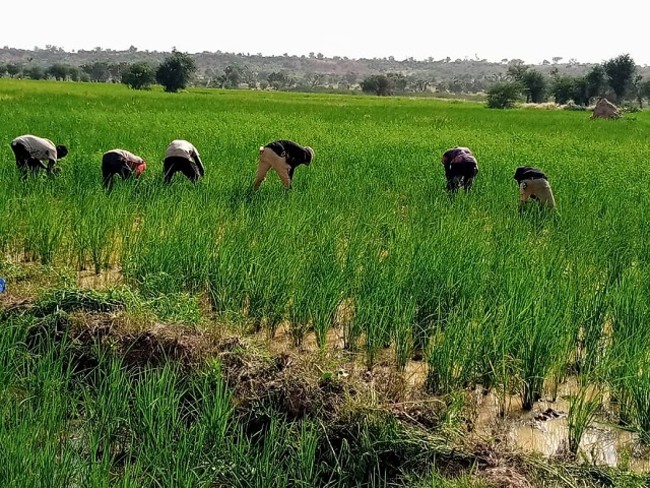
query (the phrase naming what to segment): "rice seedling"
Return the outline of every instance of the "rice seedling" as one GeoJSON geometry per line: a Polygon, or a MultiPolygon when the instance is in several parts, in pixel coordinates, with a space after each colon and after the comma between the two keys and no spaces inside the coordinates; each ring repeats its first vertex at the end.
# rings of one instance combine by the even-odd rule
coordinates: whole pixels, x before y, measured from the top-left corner
{"type": "Polygon", "coordinates": [[[577,393],[570,398],[570,406],[567,414],[568,434],[568,448],[569,452],[573,457],[577,456],[581,441],[585,432],[590,428],[601,406],[601,399],[598,390],[594,391],[591,387],[582,385],[577,393]]]}

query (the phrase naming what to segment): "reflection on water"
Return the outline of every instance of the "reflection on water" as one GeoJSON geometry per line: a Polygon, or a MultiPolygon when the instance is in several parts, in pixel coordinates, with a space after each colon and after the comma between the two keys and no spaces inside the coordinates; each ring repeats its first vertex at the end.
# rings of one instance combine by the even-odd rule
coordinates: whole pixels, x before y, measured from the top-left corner
{"type": "MultiPolygon", "coordinates": [[[[568,443],[568,427],[566,415],[569,409],[569,402],[563,397],[575,390],[575,384],[569,382],[560,389],[557,401],[538,401],[532,412],[526,412],[521,409],[521,402],[517,396],[510,396],[505,400],[506,412],[504,418],[499,418],[499,397],[492,392],[484,395],[477,392],[477,418],[475,429],[478,435],[498,435],[506,440],[510,445],[529,453],[540,453],[546,456],[558,455],[566,452],[568,443]],[[550,408],[561,415],[556,418],[552,417],[548,420],[538,420],[540,413],[550,408]]],[[[608,424],[596,422],[585,433],[581,441],[579,457],[580,461],[627,469],[637,472],[650,472],[650,453],[639,445],[637,435],[608,424]]]]}

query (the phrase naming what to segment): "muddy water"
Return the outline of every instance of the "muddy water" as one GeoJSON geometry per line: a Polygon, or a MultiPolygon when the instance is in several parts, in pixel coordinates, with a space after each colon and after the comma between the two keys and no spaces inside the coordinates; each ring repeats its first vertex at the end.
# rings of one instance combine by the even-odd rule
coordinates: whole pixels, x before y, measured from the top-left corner
{"type": "MultiPolygon", "coordinates": [[[[559,385],[554,395],[552,385],[545,385],[548,397],[536,403],[531,412],[522,411],[520,396],[510,395],[500,398],[494,390],[485,395],[480,389],[475,390],[476,409],[475,413],[474,434],[482,439],[498,437],[511,447],[526,453],[538,453],[548,457],[565,455],[568,450],[568,432],[567,415],[570,406],[568,398],[579,390],[574,378],[559,385]],[[542,416],[549,408],[555,414],[542,416]],[[503,408],[505,416],[499,415],[503,408]]],[[[579,461],[601,465],[606,465],[640,473],[650,472],[650,449],[641,446],[636,435],[606,423],[602,420],[595,422],[584,434],[580,444],[579,461]]],[[[427,376],[427,365],[425,361],[408,361],[404,373],[404,378],[410,390],[422,392],[427,376]]],[[[280,353],[295,349],[288,322],[284,322],[277,330],[273,338],[267,338],[272,350],[280,353]]],[[[343,350],[343,331],[339,328],[330,328],[326,338],[326,350],[331,352],[343,350]]],[[[314,333],[310,332],[305,337],[299,349],[303,352],[318,351],[314,333]]],[[[609,400],[605,392],[603,400],[606,406],[609,400]]],[[[393,351],[387,351],[388,356],[393,357],[393,351]]],[[[361,364],[359,370],[366,370],[361,364]]]]}
{"type": "Polygon", "coordinates": [[[87,270],[78,272],[77,280],[78,284],[81,288],[89,288],[97,290],[101,290],[118,285],[122,282],[123,278],[120,269],[111,269],[109,270],[100,272],[100,274],[95,274],[93,270],[87,270]]]}
{"type": "MultiPolygon", "coordinates": [[[[501,400],[493,391],[486,395],[477,391],[477,419],[475,430],[478,436],[500,436],[511,446],[528,453],[538,453],[550,457],[566,453],[568,445],[568,427],[566,415],[569,409],[569,403],[565,396],[577,391],[575,382],[569,381],[559,388],[557,401],[546,399],[537,402],[531,412],[522,411],[519,397],[509,396],[505,400],[506,410],[505,416],[499,417],[501,400]],[[555,415],[545,416],[540,415],[551,408],[555,415]]],[[[635,434],[597,420],[584,434],[580,446],[579,459],[584,462],[623,468],[638,472],[650,472],[650,451],[641,447],[635,434]]]]}

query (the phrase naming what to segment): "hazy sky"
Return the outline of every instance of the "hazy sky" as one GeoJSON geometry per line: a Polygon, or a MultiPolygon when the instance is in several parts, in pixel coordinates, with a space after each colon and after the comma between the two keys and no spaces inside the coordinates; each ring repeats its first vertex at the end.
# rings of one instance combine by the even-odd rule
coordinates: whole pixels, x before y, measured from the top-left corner
{"type": "Polygon", "coordinates": [[[0,45],[29,49],[50,44],[69,50],[101,48],[125,49],[132,45],[142,49],[169,51],[173,46],[185,52],[217,51],[271,54],[320,52],[327,56],[417,58],[485,58],[492,61],[519,58],[529,63],[537,63],[555,56],[586,62],[598,62],[628,52],[638,64],[650,64],[650,51],[642,22],[641,0],[620,0],[606,4],[598,0],[496,1],[467,0],[427,1],[403,0],[363,2],[351,0],[331,0],[324,2],[289,0],[266,1],[256,0],[233,0],[204,2],[197,0],[168,1],[114,0],[103,2],[72,0],[4,0],[2,10],[4,21],[0,34],[0,45]],[[621,21],[615,21],[619,11],[621,21]]]}

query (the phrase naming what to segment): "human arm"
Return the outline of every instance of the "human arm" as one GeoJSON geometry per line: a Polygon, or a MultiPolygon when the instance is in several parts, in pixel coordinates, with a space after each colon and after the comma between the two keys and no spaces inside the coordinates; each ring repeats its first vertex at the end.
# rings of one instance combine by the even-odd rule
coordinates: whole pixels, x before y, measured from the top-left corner
{"type": "Polygon", "coordinates": [[[202,178],[204,175],[204,167],[201,159],[200,156],[197,151],[194,151],[192,155],[195,163],[196,164],[198,169],[201,176],[202,178]]]}

